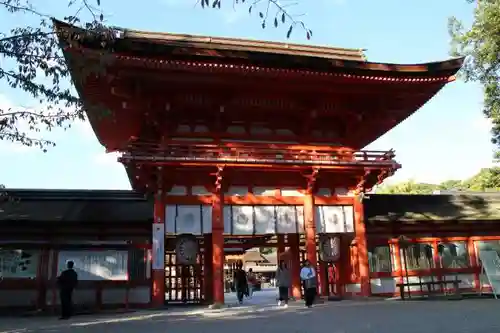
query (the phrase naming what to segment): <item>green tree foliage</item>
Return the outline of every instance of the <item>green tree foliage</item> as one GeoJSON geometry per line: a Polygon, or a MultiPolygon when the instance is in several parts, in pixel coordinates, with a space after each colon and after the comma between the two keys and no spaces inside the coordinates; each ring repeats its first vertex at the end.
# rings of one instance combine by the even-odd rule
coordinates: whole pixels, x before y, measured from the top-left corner
{"type": "Polygon", "coordinates": [[[408,180],[410,181],[380,187],[376,192],[378,194],[431,194],[437,189],[438,185],[423,183],[418,183],[413,180],[408,180]]]}
{"type": "Polygon", "coordinates": [[[275,252],[275,248],[264,247],[260,247],[262,248],[259,248],[259,252],[262,254],[267,255],[272,253],[275,252]]]}
{"type": "Polygon", "coordinates": [[[296,19],[289,11],[290,7],[298,4],[298,0],[197,0],[202,8],[221,9],[223,5],[238,6],[247,6],[249,15],[256,13],[261,21],[261,27],[264,29],[270,26],[277,28],[284,25],[287,26],[287,38],[290,38],[291,34],[298,28],[302,31],[304,31],[307,39],[311,39],[313,34],[311,30],[307,28],[304,22],[296,19]]]}
{"type": "Polygon", "coordinates": [[[471,178],[462,181],[458,180],[448,180],[438,184],[418,183],[412,180],[405,182],[389,185],[382,186],[376,190],[376,194],[431,194],[435,191],[439,190],[458,191],[475,191],[479,192],[488,191],[500,191],[500,167],[493,167],[491,168],[485,168],[471,178]]]}
{"type": "Polygon", "coordinates": [[[486,168],[482,169],[479,173],[464,182],[465,187],[469,190],[474,191],[500,191],[500,167],[495,167],[491,168],[486,168]]]}
{"type": "Polygon", "coordinates": [[[449,23],[449,30],[452,37],[452,54],[456,56],[467,56],[466,61],[462,72],[464,77],[468,81],[475,81],[480,83],[484,89],[484,106],[483,111],[486,117],[492,121],[492,142],[500,147],[500,0],[466,0],[471,3],[476,3],[473,22],[471,26],[466,27],[455,17],[450,18],[449,23]]]}
{"type": "MultiPolygon", "coordinates": [[[[39,135],[42,130],[49,131],[57,127],[69,127],[74,119],[83,119],[82,103],[69,84],[69,72],[60,50],[50,15],[40,10],[33,5],[30,0],[0,0],[0,10],[16,18],[12,21],[24,22],[29,21],[37,22],[32,26],[12,26],[9,31],[0,31],[0,82],[5,83],[13,89],[20,90],[37,102],[36,106],[0,106],[0,140],[13,142],[28,146],[36,146],[46,151],[47,147],[56,145],[55,143],[39,135]]],[[[99,10],[86,0],[65,0],[74,15],[63,18],[70,23],[82,26],[92,31],[101,31],[105,28],[102,23],[103,17],[99,10]],[[91,17],[91,22],[81,23],[79,17],[84,13],[91,17]]],[[[95,6],[100,6],[100,0],[96,0],[95,6]]]]}
{"type": "MultiPolygon", "coordinates": [[[[0,31],[0,82],[4,82],[12,88],[21,90],[38,102],[36,107],[22,106],[0,106],[0,140],[13,142],[28,146],[36,146],[46,151],[47,147],[56,145],[39,134],[42,130],[49,131],[57,127],[69,127],[74,119],[84,119],[82,104],[69,83],[69,72],[58,45],[58,40],[49,14],[33,5],[34,0],[0,0],[0,9],[8,14],[19,18],[19,22],[33,21],[37,23],[31,26],[12,26],[9,31],[0,31]]],[[[294,3],[287,0],[254,0],[250,1],[240,0],[197,0],[203,8],[221,8],[221,6],[246,6],[250,14],[257,13],[263,29],[268,25],[277,26],[288,25],[288,38],[296,27],[300,27],[305,32],[308,39],[312,37],[312,32],[308,30],[303,22],[295,20],[288,10],[294,3]]],[[[103,23],[103,15],[99,9],[101,0],[66,0],[60,5],[69,5],[71,15],[63,19],[69,23],[86,28],[89,32],[103,35],[107,30],[103,23]],[[83,14],[91,19],[87,22],[81,22],[80,18],[83,14]]]]}

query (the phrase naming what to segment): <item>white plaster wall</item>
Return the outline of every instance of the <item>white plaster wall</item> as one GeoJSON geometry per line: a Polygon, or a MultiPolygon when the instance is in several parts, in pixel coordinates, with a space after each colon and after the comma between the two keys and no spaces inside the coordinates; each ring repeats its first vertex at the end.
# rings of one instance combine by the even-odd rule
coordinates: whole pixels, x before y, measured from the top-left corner
{"type": "Polygon", "coordinates": [[[361,285],[358,283],[354,284],[346,284],[345,288],[346,292],[351,293],[357,293],[361,292],[361,285]]]}
{"type": "Polygon", "coordinates": [[[36,306],[38,294],[37,290],[19,290],[13,289],[15,290],[0,290],[0,307],[6,307],[27,306],[36,306]]]}
{"type": "Polygon", "coordinates": [[[141,286],[131,289],[129,292],[129,303],[136,304],[146,304],[150,302],[151,298],[151,288],[148,286],[141,286]]]}
{"type": "MultiPolygon", "coordinates": [[[[425,276],[412,276],[408,277],[408,278],[404,276],[403,279],[403,283],[415,283],[426,282],[437,281],[437,277],[425,276]]],[[[427,286],[426,285],[422,285],[422,287],[418,285],[416,286],[405,287],[406,292],[409,288],[411,292],[412,291],[421,291],[421,290],[425,291],[427,290],[427,286]]],[[[434,286],[434,288],[439,288],[436,286],[434,286]]]]}
{"type": "Polygon", "coordinates": [[[399,278],[395,278],[391,277],[392,278],[375,278],[370,280],[371,284],[371,293],[373,294],[394,293],[398,290],[396,286],[399,280],[399,278]]]}
{"type": "Polygon", "coordinates": [[[102,304],[121,304],[125,305],[126,301],[126,288],[106,288],[102,290],[102,304]]]}
{"type": "MultiPolygon", "coordinates": [[[[125,305],[127,298],[127,292],[126,288],[108,288],[102,290],[102,304],[121,304],[125,305]]],[[[146,304],[150,302],[150,287],[145,286],[133,288],[128,291],[128,300],[129,304],[146,304]]]]}
{"type": "MultiPolygon", "coordinates": [[[[96,305],[96,290],[87,288],[85,289],[75,289],[73,296],[73,300],[74,304],[79,305],[96,305]]],[[[54,291],[50,289],[47,293],[46,302],[47,305],[52,305],[54,291]]],[[[55,293],[55,304],[58,305],[60,304],[59,292],[57,290],[55,293]]]]}
{"type": "MultiPolygon", "coordinates": [[[[125,305],[126,299],[126,288],[104,288],[102,291],[102,304],[121,304],[125,305]]],[[[149,286],[140,286],[129,289],[128,300],[129,304],[148,304],[150,300],[151,291],[149,286]]],[[[96,289],[76,289],[74,295],[74,303],[77,305],[89,305],[93,306],[96,305],[96,289]]],[[[53,293],[50,289],[47,293],[46,305],[52,305],[53,293]]],[[[56,291],[56,305],[60,305],[59,294],[56,291]]],[[[2,306],[3,295],[0,293],[0,306],[2,306]]],[[[14,306],[15,304],[10,303],[6,305],[14,306]]],[[[34,298],[36,302],[36,291],[34,298]]]]}
{"type": "MultiPolygon", "coordinates": [[[[452,281],[456,279],[461,281],[459,284],[459,288],[462,289],[469,289],[474,287],[474,274],[460,274],[456,275],[449,275],[445,276],[446,280],[448,281],[452,281]]],[[[448,284],[446,288],[452,288],[453,286],[452,284],[448,284]]]]}

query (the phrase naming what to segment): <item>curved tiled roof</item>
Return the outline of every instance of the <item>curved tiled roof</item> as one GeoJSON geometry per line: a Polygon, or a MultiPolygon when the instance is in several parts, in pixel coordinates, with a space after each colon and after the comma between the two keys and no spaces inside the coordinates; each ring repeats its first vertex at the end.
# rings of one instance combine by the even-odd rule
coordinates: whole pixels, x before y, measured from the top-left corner
{"type": "Polygon", "coordinates": [[[0,222],[13,221],[40,222],[77,222],[92,223],[96,222],[115,223],[135,222],[152,223],[153,219],[153,202],[145,199],[144,196],[132,191],[92,190],[43,190],[21,189],[11,189],[4,191],[5,195],[12,199],[0,204],[0,222]]]}
{"type": "MultiPolygon", "coordinates": [[[[287,71],[303,69],[315,72],[346,71],[351,74],[356,71],[391,74],[396,73],[409,75],[421,75],[450,77],[461,67],[463,62],[462,58],[419,64],[392,64],[368,62],[361,49],[351,49],[293,44],[238,39],[136,31],[124,29],[111,30],[106,36],[113,35],[104,42],[89,31],[73,26],[58,20],[54,20],[55,28],[65,36],[78,33],[78,38],[71,41],[88,50],[97,50],[101,56],[103,51],[109,52],[122,60],[142,61],[150,64],[184,64],[209,68],[204,64],[198,65],[196,61],[204,63],[211,59],[219,61],[224,60],[231,60],[230,68],[240,67],[247,70],[257,70],[275,71],[281,69],[287,71]]],[[[68,39],[60,38],[62,48],[69,46],[68,39]]],[[[224,68],[224,64],[212,65],[224,68]]]]}

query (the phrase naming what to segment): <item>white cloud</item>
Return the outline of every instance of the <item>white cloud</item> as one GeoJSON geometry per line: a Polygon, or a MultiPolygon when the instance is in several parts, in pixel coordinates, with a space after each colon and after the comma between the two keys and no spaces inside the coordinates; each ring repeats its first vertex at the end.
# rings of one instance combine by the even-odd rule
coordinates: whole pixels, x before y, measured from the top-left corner
{"type": "Polygon", "coordinates": [[[169,7],[187,7],[189,6],[194,7],[197,3],[196,1],[180,0],[160,0],[157,2],[161,5],[165,5],[169,7]]]}
{"type": "Polygon", "coordinates": [[[86,118],[84,121],[79,120],[74,122],[72,125],[78,132],[84,138],[87,140],[95,140],[96,138],[94,131],[90,123],[86,118]]]}
{"type": "Polygon", "coordinates": [[[332,5],[340,6],[345,5],[347,1],[345,0],[324,0],[324,4],[327,5],[334,4],[332,5]]]}
{"type": "Polygon", "coordinates": [[[95,163],[98,165],[110,167],[108,166],[120,166],[121,168],[121,165],[118,161],[118,159],[121,155],[121,153],[115,153],[117,152],[109,153],[102,152],[94,156],[93,161],[95,163]]]}
{"type": "Polygon", "coordinates": [[[243,17],[243,12],[248,13],[247,11],[242,8],[238,8],[240,9],[236,9],[224,10],[223,12],[224,22],[227,24],[232,24],[238,21],[243,17]]]}
{"type": "Polygon", "coordinates": [[[475,129],[482,130],[491,130],[492,126],[492,124],[491,120],[483,116],[482,116],[480,117],[479,117],[474,121],[472,125],[475,129]]]}
{"type": "MultiPolygon", "coordinates": [[[[20,144],[15,143],[8,141],[0,141],[0,149],[2,153],[8,153],[6,154],[15,153],[22,153],[26,152],[29,148],[20,144]]],[[[15,110],[16,108],[15,106],[7,96],[0,94],[0,110],[4,113],[8,112],[9,109],[15,110]]],[[[27,125],[21,121],[19,125],[20,130],[27,129],[27,125]]]]}

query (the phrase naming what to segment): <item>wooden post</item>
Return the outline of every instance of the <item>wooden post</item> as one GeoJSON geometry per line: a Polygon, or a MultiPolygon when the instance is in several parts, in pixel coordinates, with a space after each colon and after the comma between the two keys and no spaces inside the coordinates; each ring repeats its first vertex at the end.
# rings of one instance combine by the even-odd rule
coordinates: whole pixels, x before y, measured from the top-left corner
{"type": "Polygon", "coordinates": [[[364,221],[364,211],[361,197],[357,196],[353,201],[356,244],[357,248],[359,269],[361,292],[361,296],[365,297],[370,296],[371,292],[370,280],[369,271],[369,263],[368,254],[366,233],[366,229],[364,221]]]}
{"type": "Polygon", "coordinates": [[[47,290],[47,285],[46,281],[48,281],[48,276],[50,251],[47,247],[43,247],[41,251],[40,258],[37,269],[37,277],[36,275],[38,295],[37,300],[37,309],[39,310],[41,309],[46,310],[47,290]]]}
{"type": "Polygon", "coordinates": [[[302,295],[301,290],[300,271],[301,267],[300,262],[300,241],[299,234],[287,234],[290,257],[291,269],[290,267],[292,280],[291,296],[297,300],[300,300],[302,295]]]}
{"type": "Polygon", "coordinates": [[[396,270],[399,274],[398,279],[398,283],[403,285],[404,281],[403,272],[403,268],[401,256],[401,250],[400,246],[399,241],[391,245],[393,246],[394,256],[393,255],[395,262],[396,270]]]}
{"type": "Polygon", "coordinates": [[[165,301],[165,262],[164,239],[164,232],[166,208],[164,200],[164,196],[162,192],[160,192],[155,196],[154,207],[154,214],[153,231],[152,239],[153,237],[152,262],[152,294],[151,303],[153,307],[160,307],[164,305],[165,301]],[[161,231],[163,234],[163,238],[159,239],[154,239],[158,237],[161,231]]]}
{"type": "Polygon", "coordinates": [[[478,263],[478,255],[476,247],[473,239],[469,237],[467,241],[467,248],[469,256],[469,261],[470,267],[474,269],[474,282],[473,286],[474,290],[480,291],[481,289],[480,268],[481,267],[478,263]]]}
{"type": "Polygon", "coordinates": [[[212,304],[214,300],[213,299],[213,286],[211,282],[213,279],[212,269],[213,271],[212,262],[212,234],[204,234],[204,266],[203,283],[205,298],[205,302],[208,304],[212,304]]]}
{"type": "Polygon", "coordinates": [[[329,282],[328,277],[329,279],[328,272],[328,263],[322,260],[320,260],[319,265],[319,287],[320,295],[323,296],[329,296],[329,282]]]}
{"type": "Polygon", "coordinates": [[[278,266],[279,264],[281,259],[280,257],[284,252],[285,254],[285,239],[283,234],[279,234],[278,236],[277,234],[277,252],[278,258],[277,256],[278,262],[278,266]]]}
{"type": "Polygon", "coordinates": [[[313,194],[308,192],[304,198],[304,220],[305,224],[306,244],[306,251],[307,259],[316,270],[317,268],[316,231],[316,227],[314,209],[314,198],[313,194]]]}
{"type": "Polygon", "coordinates": [[[223,208],[223,194],[220,189],[213,193],[212,212],[212,273],[213,281],[212,279],[213,293],[213,306],[222,306],[224,303],[224,239],[223,231],[224,233],[223,208]]]}

